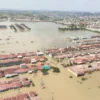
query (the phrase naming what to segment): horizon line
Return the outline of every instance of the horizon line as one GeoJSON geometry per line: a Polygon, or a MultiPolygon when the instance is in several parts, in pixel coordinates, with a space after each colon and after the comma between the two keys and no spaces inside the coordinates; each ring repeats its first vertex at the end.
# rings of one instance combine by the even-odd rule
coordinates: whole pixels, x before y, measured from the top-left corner
{"type": "Polygon", "coordinates": [[[56,12],[54,11],[61,12],[83,12],[96,13],[100,13],[100,11],[84,11],[80,10],[82,11],[74,10],[52,10],[46,9],[48,10],[38,9],[13,9],[9,8],[9,9],[4,8],[0,8],[0,11],[8,11],[6,10],[13,11],[50,11],[54,12],[52,11],[56,12]]]}

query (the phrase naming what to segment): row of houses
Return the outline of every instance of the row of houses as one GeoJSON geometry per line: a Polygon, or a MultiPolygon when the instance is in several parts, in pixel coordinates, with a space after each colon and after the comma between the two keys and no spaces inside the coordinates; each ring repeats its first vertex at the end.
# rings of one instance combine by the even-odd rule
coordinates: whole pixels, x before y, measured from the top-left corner
{"type": "Polygon", "coordinates": [[[62,53],[60,52],[56,52],[55,54],[55,51],[51,53],[51,51],[49,55],[48,53],[49,56],[54,58],[57,59],[71,58],[74,57],[83,56],[92,54],[96,54],[100,53],[100,52],[99,48],[93,47],[93,48],[82,50],[77,50],[67,51],[62,53]]]}
{"type": "Polygon", "coordinates": [[[24,63],[28,64],[26,63],[32,63],[33,64],[39,62],[43,62],[47,61],[47,58],[44,56],[30,56],[32,57],[28,57],[20,58],[21,59],[17,58],[11,59],[0,60],[0,67],[4,67],[16,65],[20,65],[20,64],[24,63]]]}
{"type": "Polygon", "coordinates": [[[29,80],[26,78],[15,78],[15,79],[8,81],[0,82],[0,92],[2,92],[12,89],[13,89],[24,87],[32,85],[31,84],[30,80],[29,80]]]}
{"type": "Polygon", "coordinates": [[[0,67],[8,66],[17,65],[21,64],[22,63],[21,59],[19,59],[15,58],[17,59],[10,59],[4,60],[0,60],[0,67]]]}
{"type": "Polygon", "coordinates": [[[41,56],[45,54],[42,52],[28,52],[26,53],[22,53],[12,54],[4,55],[0,55],[0,60],[11,59],[16,58],[20,58],[33,56],[41,56]]]}
{"type": "Polygon", "coordinates": [[[86,50],[80,51],[82,50],[78,51],[73,52],[75,51],[71,52],[62,53],[58,53],[53,57],[56,59],[60,59],[69,58],[81,56],[84,56],[92,54],[96,54],[100,53],[100,51],[97,47],[97,49],[92,49],[86,50]]]}
{"type": "Polygon", "coordinates": [[[32,63],[33,64],[39,62],[44,62],[48,60],[45,56],[34,56],[30,57],[26,57],[22,59],[22,63],[32,63]]]}
{"type": "Polygon", "coordinates": [[[25,31],[23,27],[21,25],[17,24],[14,25],[21,31],[19,32],[24,32],[25,31]]]}
{"type": "Polygon", "coordinates": [[[14,24],[16,25],[11,24],[9,27],[15,31],[13,32],[18,32],[18,28],[20,31],[21,32],[25,32],[26,30],[29,31],[32,29],[30,28],[29,28],[24,24],[18,25],[20,24],[14,24]]]}
{"type": "Polygon", "coordinates": [[[99,61],[100,59],[100,54],[91,54],[87,56],[80,56],[71,58],[70,60],[72,64],[84,64],[88,62],[99,61]]]}
{"type": "Polygon", "coordinates": [[[91,36],[91,38],[100,38],[100,35],[95,35],[97,36],[91,36]]]}
{"type": "Polygon", "coordinates": [[[64,48],[53,49],[49,49],[45,50],[45,53],[48,54],[54,55],[58,53],[63,53],[76,51],[87,50],[95,49],[100,48],[100,44],[92,44],[90,45],[85,45],[75,46],[64,48]]]}
{"type": "Polygon", "coordinates": [[[85,45],[96,44],[100,44],[100,39],[99,41],[89,42],[82,42],[81,45],[85,45]]]}
{"type": "Polygon", "coordinates": [[[24,24],[20,24],[28,31],[32,30],[30,29],[32,28],[30,28],[24,24]]]}
{"type": "Polygon", "coordinates": [[[38,95],[35,91],[31,91],[27,93],[22,93],[15,96],[8,97],[4,98],[0,98],[0,100],[40,100],[39,96],[38,95]]]}
{"type": "Polygon", "coordinates": [[[24,24],[22,24],[18,25],[20,24],[15,24],[15,25],[19,30],[21,32],[30,31],[32,29],[28,27],[24,24]]]}
{"type": "Polygon", "coordinates": [[[48,63],[43,64],[45,63],[30,64],[28,65],[24,63],[19,66],[15,68],[9,68],[2,70],[0,70],[0,78],[4,77],[8,78],[18,76],[20,74],[27,73],[31,73],[36,70],[42,70],[45,65],[48,65],[50,67],[52,66],[48,63]]]}
{"type": "MultiPolygon", "coordinates": [[[[83,45],[71,47],[60,49],[49,49],[44,52],[49,55],[49,56],[54,58],[57,59],[63,59],[68,62],[68,66],[71,66],[67,68],[67,69],[75,75],[78,76],[84,75],[86,72],[91,72],[96,70],[100,70],[100,62],[97,64],[92,66],[92,67],[88,64],[86,63],[91,63],[95,61],[99,61],[100,59],[100,44],[93,44],[89,45],[83,45]],[[68,58],[66,59],[63,58],[68,58]],[[88,65],[83,65],[86,64],[88,65]]],[[[65,63],[61,64],[64,65],[64,64],[65,63]]],[[[67,64],[66,65],[67,67],[67,64]]]]}
{"type": "Polygon", "coordinates": [[[78,76],[82,76],[86,74],[85,73],[89,72],[93,72],[99,70],[100,70],[100,62],[97,62],[97,63],[89,65],[78,65],[66,68],[69,70],[67,71],[69,71],[73,74],[78,77],[78,76]]]}
{"type": "Polygon", "coordinates": [[[81,46],[82,45],[90,45],[93,44],[91,45],[95,44],[99,44],[100,42],[100,38],[92,38],[87,40],[81,41],[79,42],[81,46]]]}
{"type": "Polygon", "coordinates": [[[17,32],[17,30],[15,26],[11,24],[9,27],[15,31],[13,32],[17,32]]]}

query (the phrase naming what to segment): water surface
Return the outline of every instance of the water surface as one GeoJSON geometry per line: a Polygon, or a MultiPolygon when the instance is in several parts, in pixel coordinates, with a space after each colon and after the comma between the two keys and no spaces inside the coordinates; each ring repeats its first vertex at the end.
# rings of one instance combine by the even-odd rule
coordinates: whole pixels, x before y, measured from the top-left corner
{"type": "MultiPolygon", "coordinates": [[[[66,27],[62,25],[49,22],[24,22],[27,26],[31,28],[31,31],[29,32],[18,32],[16,33],[11,30],[10,31],[10,27],[7,31],[0,31],[0,39],[3,39],[1,40],[0,41],[0,49],[1,47],[0,51],[1,53],[12,52],[24,52],[36,50],[41,49],[54,48],[65,47],[69,45],[71,45],[73,44],[69,42],[65,39],[68,37],[72,37],[75,36],[73,37],[82,36],[86,36],[99,35],[99,33],[92,32],[86,31],[67,31],[63,32],[58,30],[58,27],[66,27]],[[10,40],[6,40],[9,36],[10,38],[10,40]]],[[[7,23],[1,22],[1,24],[7,24],[9,26],[10,24],[14,24],[17,22],[5,22],[7,23]]],[[[19,23],[18,21],[18,24],[21,24],[21,22],[19,23]]]]}

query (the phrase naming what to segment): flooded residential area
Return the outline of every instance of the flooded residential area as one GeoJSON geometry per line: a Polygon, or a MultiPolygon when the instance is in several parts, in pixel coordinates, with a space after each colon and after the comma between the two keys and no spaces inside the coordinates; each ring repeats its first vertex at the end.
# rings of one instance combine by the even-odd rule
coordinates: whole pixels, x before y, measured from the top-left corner
{"type": "Polygon", "coordinates": [[[8,0],[10,1],[3,0],[0,4],[0,100],[100,100],[100,94],[99,96],[100,88],[100,83],[99,79],[100,73],[100,5],[99,7],[100,1],[98,0],[97,1],[91,0],[74,0],[76,1],[68,0],[59,0],[59,2],[56,0],[42,0],[44,1],[36,0],[8,0]]]}

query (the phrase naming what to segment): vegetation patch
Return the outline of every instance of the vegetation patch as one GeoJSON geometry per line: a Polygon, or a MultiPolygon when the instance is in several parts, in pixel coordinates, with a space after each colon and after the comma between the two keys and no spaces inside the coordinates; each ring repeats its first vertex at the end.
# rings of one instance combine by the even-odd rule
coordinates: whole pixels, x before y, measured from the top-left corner
{"type": "Polygon", "coordinates": [[[31,41],[31,43],[34,43],[34,41],[31,41]]]}
{"type": "Polygon", "coordinates": [[[82,82],[79,83],[82,84],[82,82]]]}
{"type": "Polygon", "coordinates": [[[92,72],[88,72],[88,74],[92,74],[92,72]]]}
{"type": "Polygon", "coordinates": [[[32,84],[33,88],[35,85],[33,81],[32,84]]]}
{"type": "Polygon", "coordinates": [[[100,86],[97,87],[100,88],[100,86]]]}
{"type": "Polygon", "coordinates": [[[34,70],[34,73],[37,73],[38,70],[34,70]]]}
{"type": "Polygon", "coordinates": [[[57,67],[51,67],[52,70],[53,68],[53,72],[58,73],[60,73],[60,69],[57,67]]]}
{"type": "Polygon", "coordinates": [[[87,78],[83,77],[80,79],[83,81],[87,80],[87,78]]]}
{"type": "Polygon", "coordinates": [[[44,74],[42,75],[47,75],[48,74],[48,70],[44,69],[43,69],[40,71],[44,74]]]}
{"type": "Polygon", "coordinates": [[[73,76],[69,76],[69,78],[73,78],[73,76]]]}

